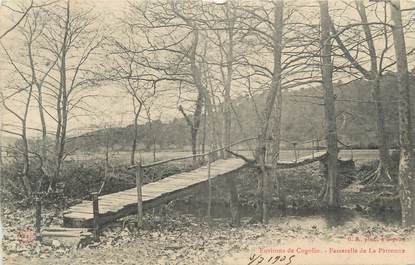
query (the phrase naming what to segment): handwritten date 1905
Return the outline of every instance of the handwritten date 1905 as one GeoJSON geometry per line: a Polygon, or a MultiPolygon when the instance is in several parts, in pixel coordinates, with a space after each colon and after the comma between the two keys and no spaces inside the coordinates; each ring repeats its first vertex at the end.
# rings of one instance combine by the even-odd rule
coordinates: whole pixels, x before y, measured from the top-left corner
{"type": "Polygon", "coordinates": [[[249,261],[247,264],[248,265],[268,264],[281,264],[288,265],[292,263],[295,256],[295,255],[288,256],[284,255],[282,255],[267,257],[262,256],[262,254],[256,255],[258,254],[252,254],[254,255],[250,256],[249,261]]]}

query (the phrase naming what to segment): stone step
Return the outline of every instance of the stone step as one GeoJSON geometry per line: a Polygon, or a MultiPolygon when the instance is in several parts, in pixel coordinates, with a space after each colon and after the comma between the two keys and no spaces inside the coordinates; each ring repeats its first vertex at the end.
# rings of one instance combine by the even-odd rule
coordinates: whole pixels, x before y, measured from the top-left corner
{"type": "Polygon", "coordinates": [[[93,236],[91,232],[86,228],[77,228],[55,227],[45,227],[41,232],[42,242],[47,245],[50,245],[57,248],[62,246],[74,248],[78,248],[84,246],[89,243],[93,241],[93,236]]]}

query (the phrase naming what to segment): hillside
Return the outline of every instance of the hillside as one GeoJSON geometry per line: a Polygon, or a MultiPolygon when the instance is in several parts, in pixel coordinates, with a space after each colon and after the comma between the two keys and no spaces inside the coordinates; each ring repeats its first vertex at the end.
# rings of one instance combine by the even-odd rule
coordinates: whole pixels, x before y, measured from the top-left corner
{"type": "MultiPolygon", "coordinates": [[[[375,106],[371,96],[370,82],[363,80],[357,80],[347,84],[339,83],[335,84],[336,106],[338,125],[338,134],[341,141],[347,144],[352,144],[357,148],[373,148],[377,146],[375,106]]],[[[324,137],[325,131],[323,100],[324,91],[319,87],[313,87],[283,92],[282,138],[288,142],[297,142],[324,137]]],[[[155,140],[159,149],[180,149],[190,145],[190,130],[183,118],[177,118],[168,123],[157,120],[152,122],[151,129],[148,123],[139,126],[138,132],[139,136],[139,148],[150,150],[155,140]]],[[[99,130],[87,133],[71,140],[68,144],[68,148],[91,152],[104,148],[108,139],[110,150],[122,151],[129,150],[133,137],[133,126],[130,125],[122,128],[119,127],[99,130]]],[[[256,123],[258,119],[252,99],[240,98],[233,101],[234,110],[238,115],[239,124],[234,116],[231,133],[235,135],[234,140],[248,136],[256,135],[258,127],[256,123]]],[[[392,145],[396,147],[398,139],[398,116],[396,92],[398,87],[394,76],[388,75],[381,80],[382,93],[385,99],[385,108],[387,129],[392,145]]],[[[254,99],[258,113],[263,108],[265,101],[264,95],[255,95],[254,99]]],[[[198,135],[200,140],[202,133],[202,125],[198,135]]],[[[413,80],[415,85],[415,76],[413,80]]]]}

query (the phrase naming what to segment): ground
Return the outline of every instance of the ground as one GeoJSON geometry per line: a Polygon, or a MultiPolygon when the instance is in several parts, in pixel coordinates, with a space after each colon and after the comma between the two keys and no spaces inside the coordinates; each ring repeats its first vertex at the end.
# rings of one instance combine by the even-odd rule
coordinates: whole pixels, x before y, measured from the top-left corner
{"type": "MultiPolygon", "coordinates": [[[[296,169],[285,170],[279,174],[284,192],[288,195],[287,202],[288,211],[284,214],[276,210],[268,225],[249,224],[254,183],[253,171],[246,171],[240,179],[246,186],[240,186],[243,207],[241,227],[230,227],[226,204],[226,192],[221,185],[215,186],[214,197],[213,222],[209,228],[206,221],[205,193],[199,192],[190,197],[147,212],[145,218],[145,227],[137,231],[132,223],[134,216],[127,217],[104,228],[99,243],[92,243],[81,249],[65,247],[56,242],[51,244],[41,244],[35,241],[27,243],[19,241],[18,232],[25,228],[33,226],[34,211],[30,208],[24,209],[8,206],[3,209],[4,238],[2,247],[6,264],[100,264],[273,264],[262,263],[262,259],[277,264],[310,264],[313,257],[318,259],[319,251],[335,251],[342,246],[365,248],[370,244],[375,244],[378,252],[385,251],[376,255],[378,260],[392,259],[392,263],[415,257],[406,246],[415,242],[415,234],[413,228],[402,228],[399,224],[399,214],[395,206],[374,205],[381,188],[393,186],[393,184],[381,183],[376,186],[356,188],[356,182],[376,166],[372,163],[358,165],[358,169],[347,176],[343,174],[341,198],[343,209],[335,214],[325,212],[318,208],[318,195],[325,180],[320,176],[318,163],[296,169]],[[281,254],[261,253],[260,248],[286,252],[281,254]],[[387,252],[400,250],[390,246],[406,250],[405,254],[393,254],[387,252]],[[286,253],[291,245],[295,253],[286,253]]],[[[62,209],[50,207],[44,211],[43,219],[51,224],[59,224],[62,209]]],[[[330,257],[338,261],[346,255],[334,253],[330,257]]]]}
{"type": "MultiPolygon", "coordinates": [[[[7,258],[6,264],[26,264],[30,259],[30,264],[59,264],[63,265],[84,264],[248,264],[251,256],[257,252],[258,247],[272,247],[283,246],[296,240],[305,240],[329,242],[336,240],[343,240],[350,236],[363,238],[379,236],[388,236],[395,239],[410,242],[415,239],[414,234],[395,225],[386,226],[379,222],[357,217],[339,226],[330,227],[322,216],[273,218],[268,226],[260,225],[245,224],[238,228],[232,228],[221,220],[216,220],[210,229],[205,223],[190,216],[175,217],[167,222],[160,223],[163,227],[156,225],[137,232],[124,229],[112,232],[104,232],[104,237],[102,243],[95,245],[91,245],[86,248],[66,253],[58,252],[45,254],[32,258],[23,257],[16,255],[7,258]]],[[[303,243],[295,246],[304,248],[309,245],[303,243]]]]}

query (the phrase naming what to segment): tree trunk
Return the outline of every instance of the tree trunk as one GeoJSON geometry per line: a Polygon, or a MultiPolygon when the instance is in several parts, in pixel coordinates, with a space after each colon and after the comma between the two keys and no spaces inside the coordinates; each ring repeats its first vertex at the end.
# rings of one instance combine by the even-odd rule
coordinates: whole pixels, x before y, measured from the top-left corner
{"type": "Polygon", "coordinates": [[[67,3],[66,9],[65,26],[63,39],[60,56],[59,83],[59,89],[57,101],[57,106],[58,120],[56,136],[55,145],[55,171],[52,179],[49,184],[49,190],[54,190],[58,179],[60,175],[61,166],[63,161],[66,136],[66,132],[68,119],[68,104],[66,66],[66,58],[68,46],[68,42],[70,22],[70,1],[68,0],[67,3]]]}
{"type": "Polygon", "coordinates": [[[27,136],[27,118],[30,104],[32,95],[32,91],[33,87],[32,84],[29,88],[27,102],[26,100],[25,110],[22,121],[22,131],[23,153],[23,167],[22,178],[25,191],[26,195],[29,197],[32,193],[31,180],[29,171],[30,169],[29,148],[27,136]]]}
{"type": "Polygon", "coordinates": [[[269,91],[266,102],[263,118],[263,122],[262,127],[258,136],[258,142],[255,156],[260,169],[260,174],[258,174],[257,199],[257,215],[262,210],[262,223],[268,223],[269,215],[269,210],[272,199],[274,185],[272,175],[267,171],[265,167],[267,150],[266,145],[267,140],[271,137],[269,132],[270,122],[273,110],[276,103],[281,102],[276,96],[280,96],[281,76],[282,69],[281,65],[282,49],[283,17],[284,2],[279,0],[274,1],[274,14],[273,49],[273,73],[269,91]]]}
{"type": "Polygon", "coordinates": [[[383,69],[378,69],[376,50],[367,17],[363,1],[359,0],[356,0],[356,5],[362,24],[362,28],[364,32],[366,41],[368,45],[370,64],[371,68],[368,72],[363,66],[358,63],[356,58],[351,55],[341,40],[339,35],[334,26],[332,21],[330,25],[335,39],[344,54],[346,59],[350,61],[353,66],[368,80],[372,82],[372,96],[375,101],[376,112],[377,116],[376,120],[377,128],[377,134],[379,149],[379,155],[380,161],[378,169],[373,176],[375,180],[380,176],[385,175],[390,179],[390,173],[391,160],[389,152],[389,147],[385,124],[385,117],[383,105],[383,98],[381,94],[379,83],[381,76],[380,72],[383,69]]]}
{"type": "MultiPolygon", "coordinates": [[[[260,163],[264,165],[266,161],[266,154],[265,139],[270,139],[268,129],[274,106],[278,109],[282,106],[275,106],[275,104],[279,104],[282,102],[281,98],[281,82],[282,66],[281,68],[282,51],[283,19],[283,15],[284,1],[277,0],[274,4],[274,16],[273,49],[273,72],[270,95],[268,98],[265,113],[265,122],[260,139],[261,149],[259,149],[262,156],[260,163]]],[[[269,215],[269,210],[274,190],[274,185],[272,175],[264,169],[266,168],[261,165],[263,177],[263,215],[262,220],[264,223],[268,223],[269,215]]],[[[275,122],[275,126],[279,126],[280,121],[276,120],[275,122]]],[[[278,138],[273,140],[279,142],[278,138]]],[[[274,168],[271,170],[275,171],[277,169],[274,168]]]]}
{"type": "MultiPolygon", "coordinates": [[[[226,4],[226,8],[228,23],[228,28],[227,32],[229,44],[228,45],[228,49],[226,53],[226,68],[227,68],[225,84],[224,89],[225,90],[224,97],[224,142],[223,140],[225,148],[231,144],[231,127],[232,123],[231,114],[231,94],[233,70],[233,64],[234,34],[234,18],[230,16],[231,7],[230,7],[228,1],[226,4]]],[[[239,197],[237,187],[235,181],[231,178],[232,176],[227,178],[227,182],[229,190],[230,202],[230,208],[232,224],[234,226],[240,226],[240,214],[239,210],[240,206],[239,197]]],[[[224,159],[230,158],[230,153],[224,151],[224,159]]]]}
{"type": "Polygon", "coordinates": [[[277,94],[277,101],[275,105],[275,109],[272,118],[272,129],[271,133],[272,137],[272,141],[270,142],[267,154],[267,162],[268,162],[272,164],[278,163],[277,162],[279,155],[280,148],[281,128],[281,124],[282,102],[281,85],[279,85],[279,88],[277,94]]]}
{"type": "MultiPolygon", "coordinates": [[[[224,146],[229,146],[231,143],[231,128],[232,124],[231,111],[231,90],[232,86],[233,64],[233,40],[234,20],[228,17],[228,21],[229,19],[227,34],[228,32],[228,39],[229,43],[228,50],[226,54],[226,75],[225,86],[224,109],[224,137],[224,146]]],[[[240,226],[240,216],[239,209],[240,207],[238,191],[235,181],[230,177],[227,180],[229,191],[229,205],[231,213],[232,225],[235,226],[240,226]]],[[[230,155],[227,151],[223,153],[225,159],[230,157],[230,155]]],[[[229,7],[227,4],[227,10],[229,13],[229,7]]]]}
{"type": "Polygon", "coordinates": [[[363,73],[368,79],[372,81],[372,96],[375,102],[376,112],[377,135],[378,139],[379,151],[379,155],[380,161],[378,174],[374,177],[376,178],[379,176],[386,176],[390,179],[391,158],[389,152],[389,145],[385,125],[385,116],[383,102],[383,98],[381,94],[380,83],[381,76],[379,72],[383,69],[378,69],[377,62],[378,61],[377,56],[376,49],[374,43],[373,38],[368,21],[366,11],[364,6],[363,1],[357,0],[356,5],[362,22],[362,26],[368,46],[369,52],[371,69],[370,73],[364,72],[363,73]]]}
{"type": "Polygon", "coordinates": [[[39,114],[41,122],[42,137],[41,141],[41,159],[43,175],[39,178],[38,188],[38,191],[41,191],[43,184],[41,183],[46,182],[46,184],[49,178],[50,180],[48,153],[48,145],[47,130],[43,107],[43,96],[42,87],[43,86],[39,85],[37,86],[38,92],[38,102],[39,114]]]}
{"type": "Polygon", "coordinates": [[[415,225],[415,208],[414,204],[415,190],[415,171],[412,132],[411,108],[409,79],[405,40],[402,23],[402,20],[399,0],[391,0],[390,5],[392,24],[392,31],[394,43],[395,54],[397,65],[397,70],[399,90],[399,133],[400,153],[399,174],[400,196],[402,215],[402,225],[405,226],[415,225]]]}
{"type": "Polygon", "coordinates": [[[41,156],[43,160],[43,163],[47,163],[47,151],[48,147],[47,138],[47,131],[45,118],[43,108],[43,104],[42,91],[41,87],[38,87],[38,93],[39,109],[39,113],[41,122],[42,138],[41,152],[41,156]]]}
{"type": "MultiPolygon", "coordinates": [[[[224,106],[224,146],[229,146],[231,143],[231,96],[230,94],[232,85],[233,67],[233,50],[234,46],[233,41],[234,19],[230,18],[228,14],[228,29],[227,31],[229,44],[228,45],[228,50],[226,54],[226,60],[227,70],[225,83],[224,106]]],[[[230,154],[227,152],[224,153],[225,158],[229,158],[230,154]]],[[[228,13],[230,8],[227,1],[227,11],[228,13]]]]}
{"type": "MultiPolygon", "coordinates": [[[[140,112],[140,110],[139,110],[134,113],[134,125],[133,129],[134,129],[133,133],[133,137],[132,148],[130,158],[130,164],[133,165],[135,164],[135,155],[137,146],[138,130],[138,119],[140,112]]],[[[140,107],[139,109],[141,109],[141,104],[140,107]]]]}
{"type": "MultiPolygon", "coordinates": [[[[206,108],[204,108],[203,115],[203,127],[202,142],[201,153],[203,154],[205,153],[206,145],[206,135],[207,127],[206,129],[207,121],[207,115],[206,108]]],[[[204,157],[201,158],[202,162],[204,162],[204,157]]]]}
{"type": "Polygon", "coordinates": [[[229,201],[231,217],[231,222],[232,226],[239,226],[240,224],[240,205],[238,193],[236,184],[234,179],[232,178],[235,176],[228,176],[226,180],[229,191],[229,201]]]}
{"type": "MultiPolygon", "coordinates": [[[[191,130],[191,147],[192,155],[196,156],[195,155],[197,154],[197,129],[196,131],[192,125],[191,130]]],[[[193,157],[193,166],[195,166],[197,162],[197,158],[196,157],[193,157]]]]}
{"type": "Polygon", "coordinates": [[[390,173],[391,163],[391,159],[389,151],[389,147],[388,136],[386,131],[385,120],[385,114],[384,107],[382,102],[384,98],[381,96],[380,85],[380,81],[378,75],[373,81],[372,94],[375,101],[376,110],[377,114],[376,116],[377,126],[377,132],[379,148],[379,156],[380,160],[379,169],[379,176],[386,176],[391,179],[390,173]]]}
{"type": "Polygon", "coordinates": [[[155,134],[153,134],[153,162],[157,161],[156,160],[156,156],[157,146],[156,147],[157,140],[155,134]]]}
{"type": "Polygon", "coordinates": [[[281,131],[281,124],[282,104],[282,100],[281,83],[278,90],[275,108],[273,115],[273,122],[271,134],[272,136],[272,140],[269,145],[269,148],[267,153],[268,157],[267,158],[268,162],[273,166],[270,173],[272,178],[274,182],[273,184],[275,192],[278,196],[279,200],[278,205],[279,203],[279,209],[285,211],[286,205],[286,196],[282,189],[281,184],[277,170],[275,166],[278,161],[280,153],[281,131]]]}
{"type": "MultiPolygon", "coordinates": [[[[211,139],[210,137],[212,148],[213,150],[217,149],[216,136],[216,131],[212,105],[211,99],[207,88],[203,83],[201,79],[202,75],[196,61],[196,51],[198,46],[199,40],[199,34],[198,30],[194,28],[193,35],[192,45],[189,54],[190,66],[193,80],[197,89],[199,94],[203,97],[203,101],[205,104],[205,106],[209,120],[211,139]]],[[[213,152],[212,157],[212,162],[217,158],[217,154],[213,152]]]]}
{"type": "Polygon", "coordinates": [[[44,112],[43,105],[43,95],[42,88],[43,82],[47,75],[46,73],[44,77],[40,82],[39,82],[36,75],[34,59],[33,58],[32,47],[32,43],[33,39],[31,34],[30,39],[30,40],[28,44],[28,54],[29,62],[31,70],[32,78],[32,83],[36,84],[37,90],[37,96],[39,115],[41,123],[41,129],[42,135],[40,151],[42,163],[45,164],[47,163],[47,130],[44,112]]]}
{"type": "MultiPolygon", "coordinates": [[[[201,118],[203,106],[203,99],[202,94],[201,96],[199,92],[197,100],[196,105],[196,107],[193,116],[192,129],[192,154],[195,155],[197,154],[197,146],[198,134],[200,127],[201,118]]],[[[197,158],[193,156],[193,161],[195,167],[197,164],[197,158]]]]}
{"type": "Polygon", "coordinates": [[[321,53],[322,63],[321,70],[323,86],[325,91],[325,95],[324,99],[325,105],[325,115],[327,123],[328,155],[328,177],[327,184],[326,201],[329,208],[338,208],[337,179],[337,157],[338,153],[337,146],[336,118],[335,107],[335,100],[332,79],[333,69],[331,57],[330,26],[330,19],[328,5],[328,1],[319,1],[320,10],[321,32],[320,40],[321,42],[321,53]]]}
{"type": "MultiPolygon", "coordinates": [[[[192,155],[196,156],[197,152],[197,147],[198,143],[197,139],[200,126],[202,112],[203,104],[203,97],[199,92],[196,102],[195,110],[193,114],[193,122],[184,111],[183,106],[179,106],[179,111],[181,112],[187,123],[190,128],[191,138],[191,147],[192,155]]],[[[193,156],[193,167],[197,167],[197,158],[193,156]]],[[[204,153],[204,147],[203,145],[203,149],[202,153],[204,153]]],[[[206,127],[204,124],[204,129],[205,131],[206,127]]]]}
{"type": "Polygon", "coordinates": [[[66,87],[66,71],[64,66],[62,73],[63,71],[64,73],[62,76],[64,84],[62,88],[63,89],[62,98],[62,109],[61,107],[62,117],[61,124],[60,135],[57,148],[56,161],[56,165],[54,177],[51,182],[49,186],[51,190],[55,190],[57,182],[59,178],[62,164],[64,159],[65,146],[66,142],[66,137],[68,117],[68,107],[69,109],[66,87]]]}
{"type": "Polygon", "coordinates": [[[260,166],[257,172],[257,182],[256,199],[255,212],[253,217],[250,222],[251,223],[262,222],[264,219],[264,208],[268,205],[264,205],[264,175],[267,174],[264,164],[265,154],[265,145],[262,144],[262,138],[259,134],[258,140],[258,144],[255,151],[255,155],[257,164],[260,166]]]}
{"type": "MultiPolygon", "coordinates": [[[[147,120],[149,127],[149,133],[151,136],[152,148],[153,162],[157,161],[156,160],[156,135],[154,131],[153,130],[153,125],[151,115],[151,108],[149,105],[148,107],[144,106],[146,112],[147,120]]],[[[142,103],[141,105],[143,105],[142,103]]]]}
{"type": "MultiPolygon", "coordinates": [[[[218,120],[218,116],[217,113],[223,113],[223,111],[218,111],[217,108],[217,104],[215,100],[214,92],[212,90],[209,96],[210,102],[208,103],[210,106],[211,112],[210,110],[211,115],[207,117],[209,117],[209,125],[211,137],[211,141],[210,142],[212,146],[212,150],[215,150],[219,148],[219,147],[223,147],[223,134],[220,130],[220,124],[218,120]]],[[[222,150],[217,151],[212,154],[212,158],[214,162],[217,158],[224,158],[224,150],[220,149],[222,150]]],[[[206,108],[209,109],[209,107],[206,108]]]]}

